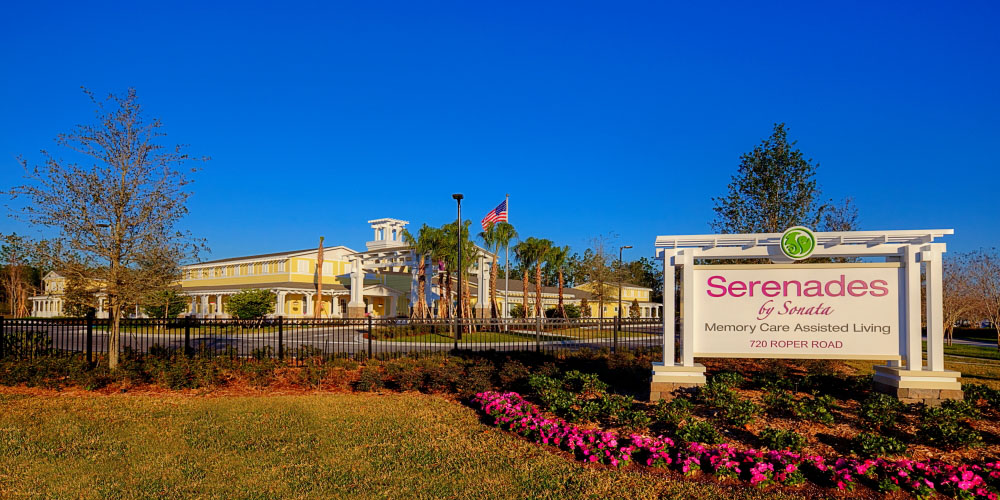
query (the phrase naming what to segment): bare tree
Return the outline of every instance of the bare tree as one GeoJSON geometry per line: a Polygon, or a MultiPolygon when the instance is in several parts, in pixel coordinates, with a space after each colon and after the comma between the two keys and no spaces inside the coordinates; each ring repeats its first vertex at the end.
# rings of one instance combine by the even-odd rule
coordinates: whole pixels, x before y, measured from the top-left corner
{"type": "Polygon", "coordinates": [[[0,236],[0,263],[3,267],[2,288],[8,304],[10,315],[14,317],[24,317],[30,314],[28,299],[37,289],[36,283],[42,266],[39,249],[44,248],[44,244],[35,242],[29,238],[15,234],[0,236]]]}
{"type": "Polygon", "coordinates": [[[26,160],[20,159],[26,173],[26,184],[12,188],[11,195],[28,199],[20,217],[32,223],[59,229],[65,251],[53,252],[54,266],[69,279],[94,280],[100,283],[107,295],[109,313],[112,320],[108,341],[109,368],[117,368],[120,345],[120,321],[129,307],[138,304],[152,292],[176,280],[179,261],[196,256],[201,243],[174,227],[187,213],[186,202],[190,193],[185,188],[191,182],[180,168],[193,160],[180,145],[169,148],[158,143],[164,136],[159,119],[146,121],[133,88],[124,96],[109,95],[104,101],[83,89],[96,107],[97,123],[77,126],[69,133],[58,135],[56,143],[77,155],[83,163],[65,161],[43,150],[44,163],[30,168],[26,160]]]}
{"type": "Polygon", "coordinates": [[[599,303],[599,317],[603,319],[605,302],[616,299],[617,295],[616,273],[609,264],[613,258],[607,251],[608,237],[600,236],[592,239],[591,251],[586,253],[582,265],[583,275],[587,282],[587,289],[599,303]]]}
{"type": "Polygon", "coordinates": [[[970,255],[969,267],[972,283],[972,287],[975,292],[976,311],[980,317],[989,320],[991,325],[997,332],[997,344],[1000,349],[1000,311],[1000,256],[995,248],[988,250],[981,250],[970,255]]]}
{"type": "Polygon", "coordinates": [[[943,316],[945,332],[945,338],[950,346],[952,342],[954,325],[958,320],[967,319],[975,312],[977,301],[977,294],[972,267],[972,260],[969,254],[956,253],[947,255],[943,261],[943,275],[942,279],[943,295],[943,316]]]}

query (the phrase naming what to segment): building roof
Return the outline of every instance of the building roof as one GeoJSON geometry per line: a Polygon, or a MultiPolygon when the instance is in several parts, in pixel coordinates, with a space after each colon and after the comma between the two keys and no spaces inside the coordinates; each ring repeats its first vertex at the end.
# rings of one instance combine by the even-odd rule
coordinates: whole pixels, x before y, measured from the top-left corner
{"type": "MultiPolygon", "coordinates": [[[[652,288],[634,284],[627,282],[622,282],[621,284],[622,288],[635,288],[647,290],[652,290],[652,288]]],[[[606,286],[614,288],[618,286],[619,282],[607,282],[606,286]]],[[[589,281],[588,283],[584,283],[579,286],[590,285],[589,281]]]]}
{"type": "MultiPolygon", "coordinates": [[[[227,258],[189,264],[186,266],[194,266],[246,260],[253,260],[266,258],[270,257],[289,256],[308,253],[314,253],[318,251],[318,247],[307,248],[309,249],[300,250],[279,252],[227,258]]],[[[351,249],[342,245],[336,246],[324,247],[324,253],[329,250],[340,248],[347,250],[351,253],[356,253],[351,249]]]]}
{"type": "MultiPolygon", "coordinates": [[[[590,298],[594,295],[589,292],[584,290],[570,287],[564,287],[563,291],[564,297],[577,298],[590,298]]],[[[523,284],[521,279],[510,279],[508,286],[510,292],[522,293],[523,289],[523,284]]],[[[550,286],[541,286],[542,294],[558,294],[558,287],[550,286]]],[[[504,291],[504,282],[503,278],[498,277],[496,283],[497,292],[501,295],[504,291]]],[[[529,294],[534,293],[535,287],[533,283],[529,283],[529,294]]]]}
{"type": "MultiPolygon", "coordinates": [[[[195,292],[208,292],[237,289],[237,290],[250,289],[287,288],[315,291],[316,287],[315,283],[293,282],[273,282],[269,283],[251,283],[227,285],[204,286],[192,287],[185,287],[179,291],[186,293],[195,292]]],[[[347,291],[348,287],[338,283],[323,284],[323,291],[347,291]]]]}

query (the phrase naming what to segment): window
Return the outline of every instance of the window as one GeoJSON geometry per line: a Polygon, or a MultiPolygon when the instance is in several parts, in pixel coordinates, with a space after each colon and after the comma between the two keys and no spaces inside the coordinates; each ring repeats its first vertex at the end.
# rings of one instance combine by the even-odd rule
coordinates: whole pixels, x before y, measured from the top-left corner
{"type": "Polygon", "coordinates": [[[308,274],[309,270],[308,269],[309,265],[308,261],[303,260],[299,260],[298,263],[298,273],[304,274],[308,274]]]}

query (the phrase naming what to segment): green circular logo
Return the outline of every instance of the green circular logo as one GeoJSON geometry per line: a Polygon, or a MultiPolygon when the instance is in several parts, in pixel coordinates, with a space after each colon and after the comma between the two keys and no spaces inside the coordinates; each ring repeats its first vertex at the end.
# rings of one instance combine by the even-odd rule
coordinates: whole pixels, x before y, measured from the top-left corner
{"type": "Polygon", "coordinates": [[[807,228],[800,226],[796,226],[787,229],[782,235],[780,241],[780,246],[784,255],[794,260],[799,260],[807,258],[811,255],[816,246],[816,239],[812,231],[807,228]]]}

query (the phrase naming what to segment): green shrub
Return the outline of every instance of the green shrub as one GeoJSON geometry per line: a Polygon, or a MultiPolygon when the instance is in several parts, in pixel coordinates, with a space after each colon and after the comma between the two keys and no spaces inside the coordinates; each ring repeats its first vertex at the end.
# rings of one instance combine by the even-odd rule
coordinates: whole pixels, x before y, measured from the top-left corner
{"type": "Polygon", "coordinates": [[[320,387],[326,375],[327,369],[318,359],[310,357],[306,359],[305,363],[299,370],[297,374],[296,380],[299,385],[307,387],[316,388],[320,387]]]}
{"type": "Polygon", "coordinates": [[[527,366],[516,360],[509,360],[504,363],[499,371],[498,376],[501,388],[505,390],[524,392],[529,388],[528,383],[528,379],[531,373],[527,366]]]}
{"type": "Polygon", "coordinates": [[[907,445],[901,441],[893,437],[874,433],[861,433],[853,438],[851,444],[851,451],[856,454],[862,457],[875,457],[901,455],[905,453],[907,449],[907,445]]]}
{"type": "Polygon", "coordinates": [[[709,406],[718,408],[735,399],[738,396],[729,387],[723,384],[718,384],[710,382],[698,389],[698,398],[705,404],[709,406]]]}
{"type": "Polygon", "coordinates": [[[367,364],[361,368],[358,379],[355,383],[355,389],[359,391],[374,391],[384,387],[383,376],[379,366],[376,364],[367,364]]]}
{"type": "Polygon", "coordinates": [[[703,421],[693,420],[688,422],[677,430],[677,437],[680,441],[688,443],[695,442],[706,444],[717,444],[722,442],[722,436],[711,422],[703,421]]]}
{"type": "Polygon", "coordinates": [[[924,407],[921,413],[918,436],[930,444],[947,449],[953,449],[961,447],[979,445],[982,440],[982,436],[967,424],[966,408],[942,405],[941,407],[924,407]]]}
{"type": "Polygon", "coordinates": [[[347,358],[335,357],[327,362],[327,366],[331,368],[340,368],[351,371],[355,370],[359,367],[359,363],[353,359],[347,358]]]}
{"type": "Polygon", "coordinates": [[[733,372],[721,372],[711,377],[710,384],[729,389],[738,388],[745,382],[745,378],[741,374],[733,372]]]}
{"type": "Polygon", "coordinates": [[[700,389],[699,396],[707,405],[715,409],[724,420],[732,425],[743,426],[753,421],[761,412],[760,406],[733,391],[732,387],[736,386],[744,379],[740,375],[730,372],[724,372],[714,376],[708,383],[700,389]]]}
{"type": "Polygon", "coordinates": [[[762,370],[758,371],[753,374],[753,382],[755,386],[765,389],[777,388],[780,389],[792,389],[792,380],[789,374],[787,365],[782,361],[774,361],[762,370]]]}
{"type": "Polygon", "coordinates": [[[649,415],[646,411],[631,406],[622,410],[612,416],[614,423],[619,427],[627,431],[636,432],[646,429],[651,424],[651,419],[649,415]]]}
{"type": "Polygon", "coordinates": [[[1000,403],[1000,391],[981,384],[963,384],[962,388],[964,395],[964,400],[975,406],[984,405],[991,407],[997,407],[1000,403]]]}
{"type": "Polygon", "coordinates": [[[941,407],[956,414],[961,418],[967,418],[967,419],[979,417],[980,415],[978,408],[969,402],[964,400],[947,400],[942,403],[941,407]]]}
{"type": "Polygon", "coordinates": [[[51,345],[51,341],[48,334],[43,331],[35,331],[28,330],[22,331],[7,332],[0,334],[0,340],[3,344],[3,351],[6,357],[19,359],[40,357],[50,355],[51,345]]]}
{"type": "Polygon", "coordinates": [[[858,412],[861,426],[869,429],[878,430],[885,430],[894,428],[901,418],[905,405],[897,399],[891,396],[880,393],[873,393],[861,402],[858,412]]]}
{"type": "Polygon", "coordinates": [[[774,416],[794,416],[796,412],[796,400],[793,395],[786,390],[776,386],[770,386],[763,396],[762,400],[768,414],[774,416]]]}
{"type": "Polygon", "coordinates": [[[441,358],[422,358],[418,363],[424,375],[423,391],[431,393],[452,392],[462,375],[462,366],[456,360],[456,358],[441,358]]]}
{"type": "Polygon", "coordinates": [[[768,427],[761,431],[759,437],[764,446],[772,450],[782,450],[801,451],[806,441],[805,437],[795,431],[772,428],[768,427]]]}
{"type": "Polygon", "coordinates": [[[263,360],[269,360],[275,358],[274,349],[269,345],[262,348],[256,348],[252,349],[251,354],[251,358],[258,361],[263,360]]]}
{"type": "Polygon", "coordinates": [[[246,377],[251,386],[259,388],[268,386],[275,381],[275,371],[278,365],[273,360],[265,359],[260,361],[241,363],[240,368],[246,377]]]}
{"type": "Polygon", "coordinates": [[[670,430],[675,430],[683,423],[690,420],[693,407],[691,401],[686,398],[680,397],[676,397],[669,401],[663,400],[658,401],[654,410],[654,417],[656,422],[670,430]]]}
{"type": "Polygon", "coordinates": [[[829,395],[822,395],[809,398],[804,398],[798,401],[795,408],[796,416],[828,425],[834,423],[834,418],[832,410],[836,408],[835,399],[829,395]]]}
{"type": "Polygon", "coordinates": [[[574,370],[566,373],[563,377],[563,384],[565,389],[572,392],[592,396],[599,396],[607,392],[609,385],[599,380],[598,375],[594,373],[585,373],[574,370]]]}
{"type": "Polygon", "coordinates": [[[621,395],[613,394],[603,394],[596,400],[598,401],[597,410],[598,414],[589,420],[617,421],[621,415],[631,410],[634,402],[633,398],[621,395]]]}
{"type": "Polygon", "coordinates": [[[728,423],[738,426],[745,426],[754,420],[762,411],[761,407],[750,400],[746,398],[737,398],[730,401],[725,402],[721,408],[723,413],[723,417],[728,423]]]}
{"type": "Polygon", "coordinates": [[[387,386],[400,391],[409,391],[418,390],[423,386],[424,380],[424,374],[414,359],[402,358],[384,364],[384,379],[387,386]]]}
{"type": "Polygon", "coordinates": [[[496,372],[495,366],[490,361],[477,361],[466,366],[464,376],[460,378],[456,385],[456,389],[460,396],[467,397],[482,392],[494,389],[494,379],[496,372]]]}
{"type": "Polygon", "coordinates": [[[310,345],[302,345],[294,352],[294,357],[300,360],[306,360],[310,358],[323,358],[325,354],[323,350],[314,346],[310,345]]]}

